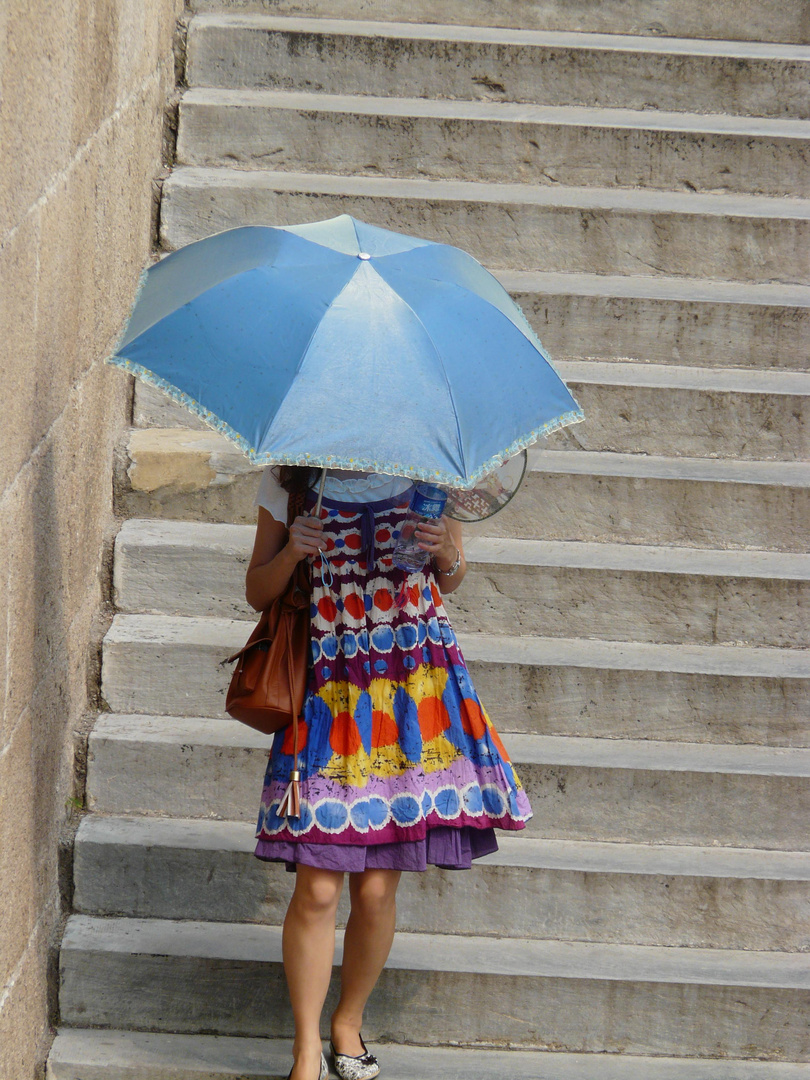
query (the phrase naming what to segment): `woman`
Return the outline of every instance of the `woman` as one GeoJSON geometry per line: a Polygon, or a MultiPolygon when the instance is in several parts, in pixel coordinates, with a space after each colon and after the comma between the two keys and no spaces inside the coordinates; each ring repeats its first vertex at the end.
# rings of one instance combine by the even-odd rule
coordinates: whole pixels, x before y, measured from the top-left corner
{"type": "Polygon", "coordinates": [[[442,596],[458,587],[466,572],[460,523],[446,517],[419,526],[418,539],[429,558],[423,570],[409,575],[393,566],[391,555],[410,504],[413,482],[398,477],[346,472],[328,474],[319,519],[304,512],[286,529],[288,495],[306,492],[306,510],[314,508],[317,470],[284,467],[264,472],[257,499],[259,515],[253,554],[246,577],[246,600],[261,611],[286,588],[298,560],[308,559],[312,570],[311,666],[299,730],[300,814],[296,819],[277,814],[294,765],[290,729],[275,736],[263,788],[255,854],[262,859],[285,862],[298,875],[283,929],[283,955],[295,1025],[293,1080],[324,1080],[328,1073],[321,1047],[320,1019],[331,976],[335,936],[335,914],[347,871],[352,908],[345,932],[340,998],[331,1019],[331,1045],[336,1073],[345,1080],[366,1080],[379,1074],[379,1066],[360,1036],[364,1007],[386,961],[395,931],[395,896],[402,870],[424,870],[428,864],[457,869],[498,848],[493,829],[523,829],[532,811],[506,753],[479,702],[442,604],[442,596]]]}

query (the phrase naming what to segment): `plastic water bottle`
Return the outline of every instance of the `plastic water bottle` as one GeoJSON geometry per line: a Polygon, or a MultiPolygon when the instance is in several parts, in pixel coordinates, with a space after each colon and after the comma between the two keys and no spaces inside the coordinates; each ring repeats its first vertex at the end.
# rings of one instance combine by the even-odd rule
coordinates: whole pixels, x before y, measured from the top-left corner
{"type": "Polygon", "coordinates": [[[430,554],[419,547],[419,542],[415,535],[416,528],[420,523],[438,518],[442,515],[447,499],[447,493],[437,486],[427,483],[417,483],[414,490],[407,517],[400,528],[400,533],[392,557],[395,566],[408,572],[419,571],[428,560],[430,554]]]}

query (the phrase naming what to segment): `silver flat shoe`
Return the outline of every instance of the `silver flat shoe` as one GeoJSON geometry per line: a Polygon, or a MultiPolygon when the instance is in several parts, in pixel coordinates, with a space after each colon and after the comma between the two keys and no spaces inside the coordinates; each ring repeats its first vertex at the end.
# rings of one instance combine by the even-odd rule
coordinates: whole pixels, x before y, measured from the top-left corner
{"type": "MultiPolygon", "coordinates": [[[[321,1052],[320,1066],[318,1080],[328,1080],[329,1074],[328,1066],[324,1055],[321,1052]]],[[[287,1079],[289,1080],[292,1075],[292,1068],[287,1079]]]]}
{"type": "Polygon", "coordinates": [[[338,1053],[330,1039],[330,1046],[335,1071],[342,1080],[371,1080],[379,1075],[381,1069],[375,1056],[369,1052],[361,1036],[360,1041],[363,1048],[363,1054],[356,1056],[351,1056],[338,1053]]]}

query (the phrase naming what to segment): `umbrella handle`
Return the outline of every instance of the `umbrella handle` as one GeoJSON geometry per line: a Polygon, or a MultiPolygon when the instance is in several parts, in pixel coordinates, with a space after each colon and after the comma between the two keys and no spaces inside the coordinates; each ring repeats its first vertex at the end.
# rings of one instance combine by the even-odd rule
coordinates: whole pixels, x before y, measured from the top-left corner
{"type": "Polygon", "coordinates": [[[312,516],[319,517],[321,509],[323,494],[327,472],[327,468],[323,468],[322,470],[318,492],[317,501],[312,516]]]}

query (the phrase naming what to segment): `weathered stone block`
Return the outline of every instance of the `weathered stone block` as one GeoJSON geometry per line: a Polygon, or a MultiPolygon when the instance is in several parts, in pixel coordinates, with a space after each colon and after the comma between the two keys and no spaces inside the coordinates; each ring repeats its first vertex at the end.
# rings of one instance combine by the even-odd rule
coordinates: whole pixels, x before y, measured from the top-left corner
{"type": "Polygon", "coordinates": [[[637,456],[631,460],[615,454],[587,454],[577,467],[578,450],[555,463],[556,451],[534,457],[518,496],[503,510],[485,522],[464,530],[482,535],[714,548],[747,548],[803,551],[804,522],[810,519],[810,485],[799,473],[804,468],[797,463],[768,465],[768,478],[759,466],[724,471],[724,463],[680,461],[637,456]]]}
{"type": "MultiPolygon", "coordinates": [[[[120,123],[115,111],[154,77],[160,51],[164,50],[183,5],[176,0],[58,0],[50,4],[37,1],[17,5],[7,18],[9,46],[5,57],[0,115],[0,145],[4,146],[6,167],[13,178],[0,195],[0,234],[18,222],[30,207],[93,142],[105,125],[120,123]]],[[[130,168],[135,156],[129,156],[128,181],[143,182],[143,171],[130,168]]],[[[163,83],[154,96],[154,106],[159,114],[168,85],[163,83]]]]}
{"type": "Polygon", "coordinates": [[[4,181],[0,188],[0,235],[4,235],[21,221],[34,202],[67,165],[76,148],[71,136],[73,109],[71,98],[73,59],[71,45],[75,46],[75,32],[70,23],[72,3],[56,2],[45,11],[46,5],[17,0],[3,19],[7,45],[4,50],[0,102],[0,144],[3,148],[4,181]],[[63,102],[62,108],[54,109],[55,99],[63,102]],[[36,80],[31,77],[33,70],[38,74],[36,80]]]}
{"type": "Polygon", "coordinates": [[[3,41],[0,128],[3,181],[0,186],[0,322],[3,331],[5,416],[0,488],[4,496],[0,519],[0,573],[7,586],[2,635],[3,716],[0,737],[0,984],[5,984],[15,963],[17,979],[0,995],[0,1076],[13,1080],[40,1074],[50,1034],[46,1022],[55,1009],[50,938],[58,920],[57,841],[72,781],[73,749],[69,728],[86,710],[97,640],[102,577],[101,556],[111,509],[112,445],[125,420],[128,383],[98,365],[127,314],[151,234],[151,177],[158,168],[164,96],[173,70],[169,36],[182,6],[175,0],[57,0],[52,4],[11,2],[1,15],[3,41]]]}
{"type": "Polygon", "coordinates": [[[176,427],[161,429],[133,429],[128,442],[126,475],[118,475],[116,506],[129,516],[171,517],[213,521],[231,521],[235,519],[255,523],[256,513],[253,501],[258,483],[258,471],[239,450],[211,429],[184,429],[176,427]]]}
{"type": "Polygon", "coordinates": [[[130,313],[141,269],[147,263],[151,237],[152,199],[152,176],[157,172],[160,157],[164,94],[169,90],[167,79],[170,68],[164,64],[163,68],[98,136],[99,176],[94,225],[96,243],[88,284],[92,281],[94,311],[96,316],[95,339],[104,353],[112,351],[130,313]]]}
{"type": "Polygon", "coordinates": [[[768,461],[773,460],[806,461],[810,453],[810,425],[807,421],[809,397],[802,393],[781,393],[775,378],[773,392],[724,389],[719,386],[687,387],[676,385],[675,374],[684,370],[661,367],[659,385],[610,385],[608,369],[605,382],[578,382],[575,374],[566,381],[585,414],[585,422],[553,434],[545,444],[551,448],[558,446],[597,451],[664,456],[768,461]],[[672,370],[671,383],[667,382],[667,372],[672,370]]]}
{"type": "Polygon", "coordinates": [[[8,360],[4,364],[4,393],[15,408],[5,410],[4,431],[4,452],[0,461],[0,491],[4,491],[15,477],[32,445],[38,394],[36,377],[31,378],[38,368],[36,345],[37,307],[37,251],[40,240],[40,214],[35,212],[0,246],[0,279],[5,283],[0,292],[0,323],[3,327],[4,346],[8,360]]]}
{"type": "MultiPolygon", "coordinates": [[[[15,714],[28,704],[45,670],[55,662],[67,673],[66,650],[76,647],[86,649],[86,638],[79,647],[78,628],[87,628],[87,617],[74,628],[70,628],[79,611],[100,602],[99,581],[102,538],[107,519],[99,511],[111,498],[111,443],[123,420],[123,395],[106,371],[97,367],[71,392],[67,405],[8,497],[7,513],[14,526],[10,560],[9,600],[16,615],[11,625],[11,661],[13,665],[7,707],[15,714]]],[[[79,699],[84,702],[86,687],[82,686],[79,699]]],[[[81,685],[81,675],[72,685],[81,685]]]]}
{"type": "Polygon", "coordinates": [[[26,949],[30,935],[37,918],[41,891],[37,877],[34,804],[37,797],[32,770],[32,725],[30,712],[26,712],[9,732],[0,759],[0,981],[4,986],[26,949]]]}
{"type": "MultiPolygon", "coordinates": [[[[506,747],[531,800],[534,813],[525,835],[550,839],[762,848],[799,851],[810,851],[806,825],[810,811],[807,752],[755,747],[731,747],[673,743],[647,739],[613,740],[510,735],[505,738],[506,747]]],[[[98,722],[92,736],[88,789],[91,807],[104,813],[196,817],[255,822],[269,738],[239,731],[233,721],[113,715],[98,722]]]]}
{"type": "Polygon", "coordinates": [[[51,1033],[48,1025],[52,1009],[51,992],[51,965],[53,961],[51,937],[56,921],[56,911],[43,912],[43,918],[16,973],[14,984],[5,988],[3,1005],[0,1009],[0,1075],[11,1080],[26,1080],[34,1074],[33,1069],[41,1068],[51,1041],[51,1033]]]}

